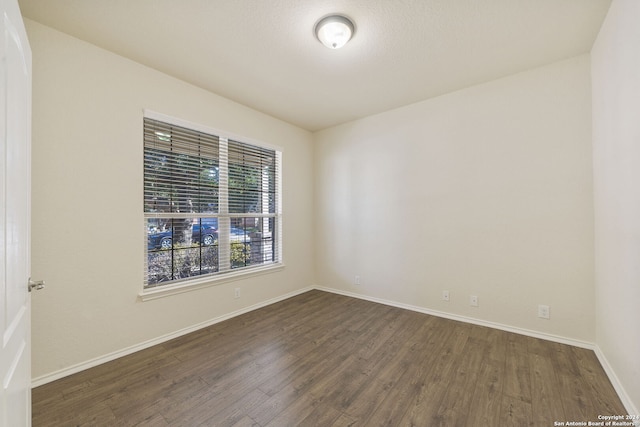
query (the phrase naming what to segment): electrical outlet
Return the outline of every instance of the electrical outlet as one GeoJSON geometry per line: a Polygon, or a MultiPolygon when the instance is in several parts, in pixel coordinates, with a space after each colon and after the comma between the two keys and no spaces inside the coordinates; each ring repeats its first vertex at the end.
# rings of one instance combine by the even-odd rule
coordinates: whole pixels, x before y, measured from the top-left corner
{"type": "Polygon", "coordinates": [[[442,300],[447,301],[447,303],[450,299],[449,291],[447,290],[443,290],[442,293],[442,300]]]}
{"type": "Polygon", "coordinates": [[[361,279],[359,275],[356,275],[354,278],[354,284],[357,285],[361,285],[361,279]]]}
{"type": "Polygon", "coordinates": [[[234,297],[235,299],[240,298],[240,288],[235,288],[234,293],[234,297]]]}
{"type": "Polygon", "coordinates": [[[546,319],[550,319],[550,307],[546,305],[538,305],[538,317],[541,318],[546,319]]]}
{"type": "Polygon", "coordinates": [[[475,307],[479,307],[478,296],[471,295],[470,298],[470,305],[475,307]]]}

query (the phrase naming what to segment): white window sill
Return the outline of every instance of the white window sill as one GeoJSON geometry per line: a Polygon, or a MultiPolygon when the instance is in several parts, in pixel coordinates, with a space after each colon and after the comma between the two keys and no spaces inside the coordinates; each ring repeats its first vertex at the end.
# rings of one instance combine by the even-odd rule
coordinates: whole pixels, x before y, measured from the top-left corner
{"type": "Polygon", "coordinates": [[[208,276],[177,283],[173,284],[163,285],[147,289],[143,289],[139,294],[139,298],[143,301],[148,301],[173,295],[213,286],[244,279],[264,274],[267,274],[283,270],[285,266],[282,262],[265,266],[258,267],[225,273],[213,276],[208,276]]]}

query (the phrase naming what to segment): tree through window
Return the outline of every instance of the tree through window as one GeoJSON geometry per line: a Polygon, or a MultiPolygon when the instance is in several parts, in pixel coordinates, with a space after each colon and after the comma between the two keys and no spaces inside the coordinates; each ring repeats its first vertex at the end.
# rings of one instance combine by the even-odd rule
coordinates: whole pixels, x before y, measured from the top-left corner
{"type": "Polygon", "coordinates": [[[281,262],[279,231],[281,220],[279,194],[280,165],[281,153],[276,150],[254,145],[145,117],[144,122],[144,214],[147,239],[146,250],[145,288],[242,269],[281,262]]]}

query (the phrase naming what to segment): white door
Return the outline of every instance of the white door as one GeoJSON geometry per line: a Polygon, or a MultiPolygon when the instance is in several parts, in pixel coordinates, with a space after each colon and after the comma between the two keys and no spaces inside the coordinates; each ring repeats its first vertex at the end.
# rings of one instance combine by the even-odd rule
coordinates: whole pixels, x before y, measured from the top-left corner
{"type": "Polygon", "coordinates": [[[31,183],[30,179],[31,135],[31,54],[17,0],[0,0],[0,227],[0,382],[0,427],[31,426],[30,357],[30,296],[28,290],[30,267],[30,201],[31,183]]]}

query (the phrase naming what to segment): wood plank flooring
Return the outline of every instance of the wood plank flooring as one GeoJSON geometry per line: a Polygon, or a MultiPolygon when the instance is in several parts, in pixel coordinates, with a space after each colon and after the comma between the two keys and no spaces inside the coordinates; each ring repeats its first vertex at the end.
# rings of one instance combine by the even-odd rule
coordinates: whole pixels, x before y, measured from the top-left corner
{"type": "Polygon", "coordinates": [[[626,414],[625,409],[592,351],[445,319],[320,291],[311,291],[34,389],[32,394],[34,426],[330,426],[553,426],[555,421],[597,421],[597,416],[626,414]]]}

